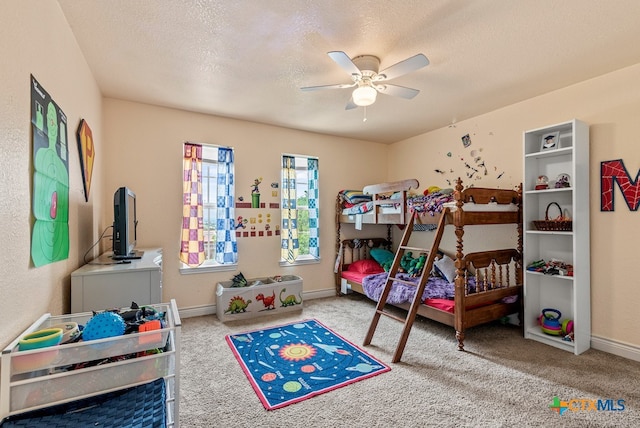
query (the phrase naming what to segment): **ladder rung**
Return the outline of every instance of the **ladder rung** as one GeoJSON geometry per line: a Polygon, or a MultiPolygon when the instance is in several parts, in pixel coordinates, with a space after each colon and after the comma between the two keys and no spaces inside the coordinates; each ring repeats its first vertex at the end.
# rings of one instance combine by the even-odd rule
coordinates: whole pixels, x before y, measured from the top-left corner
{"type": "Polygon", "coordinates": [[[389,312],[387,312],[383,310],[377,310],[376,312],[380,314],[380,315],[384,315],[388,317],[396,320],[403,323],[406,321],[406,318],[399,317],[389,312]]]}
{"type": "Polygon", "coordinates": [[[432,250],[429,249],[413,247],[405,246],[401,246],[398,248],[405,250],[411,250],[418,251],[422,253],[428,253],[432,250]]]}
{"type": "Polygon", "coordinates": [[[418,283],[413,282],[405,280],[400,278],[394,277],[388,277],[387,281],[393,281],[401,283],[412,286],[418,286],[418,283]]]}

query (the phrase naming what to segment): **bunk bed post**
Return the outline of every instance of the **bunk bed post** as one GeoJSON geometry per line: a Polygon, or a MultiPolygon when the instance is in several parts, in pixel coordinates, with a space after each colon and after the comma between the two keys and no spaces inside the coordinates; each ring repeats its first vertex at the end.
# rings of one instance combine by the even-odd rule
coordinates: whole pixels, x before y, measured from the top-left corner
{"type": "Polygon", "coordinates": [[[522,269],[523,261],[523,226],[522,203],[522,183],[520,183],[517,189],[517,199],[518,213],[517,230],[518,238],[517,245],[517,249],[520,255],[519,267],[516,278],[519,284],[523,284],[523,273],[522,269]]]}
{"type": "Polygon", "coordinates": [[[453,214],[453,219],[455,227],[456,243],[456,256],[455,265],[456,269],[455,288],[455,301],[454,314],[455,316],[454,327],[456,331],[455,336],[458,342],[458,350],[464,350],[464,344],[465,305],[464,298],[465,294],[464,263],[463,241],[464,227],[463,194],[463,188],[460,176],[456,181],[454,196],[456,204],[456,210],[453,214]]]}
{"type": "MultiPolygon", "coordinates": [[[[517,195],[518,217],[517,225],[518,241],[517,243],[518,259],[516,263],[516,280],[518,285],[523,285],[523,271],[524,267],[523,252],[523,209],[522,204],[523,186],[521,182],[517,188],[517,195]]],[[[522,331],[523,336],[524,334],[524,293],[522,289],[521,290],[518,297],[520,302],[519,307],[518,321],[522,331]]]]}
{"type": "Polygon", "coordinates": [[[341,208],[340,195],[338,195],[336,199],[336,211],[335,215],[336,227],[336,255],[338,252],[340,247],[341,241],[341,224],[340,220],[341,208]]]}
{"type": "Polygon", "coordinates": [[[336,199],[336,211],[335,215],[336,225],[336,256],[337,260],[340,260],[340,263],[336,262],[337,266],[334,270],[334,275],[336,294],[339,297],[341,294],[341,272],[342,268],[341,261],[341,244],[342,246],[341,237],[341,224],[340,220],[341,210],[341,197],[339,193],[336,199]]]}

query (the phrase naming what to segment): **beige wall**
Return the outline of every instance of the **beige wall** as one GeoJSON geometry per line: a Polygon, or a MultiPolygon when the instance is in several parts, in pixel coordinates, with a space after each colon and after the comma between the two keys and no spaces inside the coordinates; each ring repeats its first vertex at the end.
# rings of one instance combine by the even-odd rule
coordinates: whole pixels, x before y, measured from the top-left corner
{"type": "Polygon", "coordinates": [[[637,328],[636,310],[640,299],[640,290],[634,266],[637,261],[636,247],[638,238],[637,224],[640,220],[640,214],[629,210],[618,189],[615,198],[615,212],[600,212],[600,162],[622,158],[632,179],[636,179],[640,166],[640,147],[637,143],[640,132],[640,64],[619,71],[458,123],[453,127],[444,128],[394,144],[390,153],[389,180],[405,177],[406,171],[413,171],[424,187],[431,185],[443,186],[448,184],[443,180],[454,174],[441,175],[435,172],[436,168],[447,171],[451,168],[464,178],[467,170],[460,158],[470,161],[470,149],[482,150],[480,154],[489,168],[488,175],[471,182],[478,187],[500,187],[509,188],[518,184],[522,178],[522,131],[538,128],[576,118],[590,124],[590,201],[591,237],[592,336],[640,346],[640,332],[637,328]],[[461,136],[469,133],[473,144],[467,150],[462,147],[461,136]],[[504,175],[499,180],[496,175],[503,171],[504,175]],[[450,150],[453,154],[452,159],[446,156],[450,150]]]}
{"type": "MultiPolygon", "coordinates": [[[[237,272],[180,275],[178,258],[181,218],[182,183],[182,142],[189,141],[232,146],[235,152],[236,178],[236,195],[249,200],[253,179],[263,177],[260,187],[263,201],[279,202],[278,198],[272,198],[270,183],[280,181],[280,157],[282,153],[300,154],[318,157],[320,166],[320,195],[321,263],[283,268],[279,267],[280,239],[275,237],[238,238],[238,270],[248,278],[287,274],[299,275],[303,278],[305,292],[333,289],[333,267],[335,259],[335,198],[338,191],[346,186],[360,188],[367,184],[385,180],[388,145],[324,136],[294,130],[110,99],[106,99],[103,106],[105,124],[104,143],[108,147],[103,156],[106,171],[105,188],[110,192],[120,186],[128,186],[137,193],[138,225],[138,247],[163,247],[163,300],[175,298],[180,308],[215,304],[215,289],[217,282],[230,280],[237,272]]],[[[112,217],[112,207],[104,205],[104,227],[112,217]]],[[[279,210],[255,210],[264,214],[270,212],[276,225],[280,217],[279,210]]]]}
{"type": "Polygon", "coordinates": [[[2,63],[0,70],[0,175],[1,179],[0,202],[0,242],[3,249],[0,253],[0,342],[3,346],[44,313],[63,313],[69,310],[70,273],[82,264],[83,256],[97,237],[96,228],[100,215],[98,211],[103,203],[102,182],[102,166],[100,162],[95,165],[89,203],[85,202],[75,132],[82,117],[90,124],[96,141],[96,151],[100,157],[103,152],[102,137],[101,94],[56,1],[0,1],[0,56],[2,63]],[[30,73],[48,91],[67,116],[69,153],[69,228],[70,252],[67,260],[34,268],[30,260],[31,214],[32,150],[30,116],[30,73]]]}

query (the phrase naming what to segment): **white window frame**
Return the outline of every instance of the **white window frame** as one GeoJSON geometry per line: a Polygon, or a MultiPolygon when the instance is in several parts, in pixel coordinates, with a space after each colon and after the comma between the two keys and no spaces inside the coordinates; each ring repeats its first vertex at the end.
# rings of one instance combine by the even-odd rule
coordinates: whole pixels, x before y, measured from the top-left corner
{"type": "MultiPolygon", "coordinates": [[[[321,263],[321,256],[315,257],[309,254],[299,255],[293,263],[290,263],[280,256],[279,265],[282,267],[311,264],[317,264],[321,263]]],[[[300,171],[304,170],[307,176],[306,187],[308,190],[308,169],[306,164],[306,160],[311,158],[316,160],[319,158],[315,156],[283,153],[280,158],[280,163],[282,166],[282,160],[284,156],[296,157],[296,171],[300,170],[300,171]],[[305,166],[302,168],[300,160],[305,160],[305,166]]],[[[320,229],[318,232],[318,239],[320,239],[320,229]]],[[[296,180],[296,187],[298,187],[298,180],[296,180]]],[[[282,180],[279,186],[283,186],[282,180]]],[[[318,203],[320,202],[320,198],[318,196],[318,203]]],[[[285,233],[283,229],[281,233],[285,233]]],[[[301,239],[299,235],[297,239],[301,239]]],[[[282,196],[281,198],[281,204],[282,202],[282,196]]],[[[281,220],[281,226],[282,224],[282,218],[281,220]]]]}
{"type": "MultiPolygon", "coordinates": [[[[208,254],[207,247],[213,245],[214,249],[213,258],[207,258],[200,266],[192,267],[187,265],[181,261],[179,263],[180,265],[179,270],[181,274],[198,274],[212,272],[235,271],[238,265],[237,263],[229,264],[222,264],[215,261],[215,249],[216,241],[205,241],[205,254],[208,254]]],[[[203,217],[208,205],[215,215],[216,204],[211,204],[205,196],[204,175],[204,164],[207,163],[217,165],[217,149],[224,146],[210,144],[196,143],[201,145],[203,149],[203,171],[202,175],[203,183],[203,217]],[[214,154],[216,159],[213,160],[214,154]]],[[[213,188],[216,189],[216,197],[217,195],[217,186],[216,184],[217,176],[210,178],[209,189],[211,186],[211,182],[213,182],[213,188]]]]}

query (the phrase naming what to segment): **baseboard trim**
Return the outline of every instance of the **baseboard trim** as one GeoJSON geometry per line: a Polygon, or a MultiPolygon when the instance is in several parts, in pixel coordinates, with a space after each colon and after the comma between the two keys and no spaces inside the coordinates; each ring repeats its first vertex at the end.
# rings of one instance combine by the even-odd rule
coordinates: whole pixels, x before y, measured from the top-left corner
{"type": "Polygon", "coordinates": [[[189,318],[194,317],[211,315],[216,314],[216,305],[204,305],[202,306],[198,306],[182,308],[179,308],[179,313],[181,318],[189,318]]]}
{"type": "MultiPolygon", "coordinates": [[[[181,318],[188,318],[202,316],[213,315],[217,313],[216,305],[203,305],[201,306],[196,306],[183,308],[179,308],[179,314],[181,318]]],[[[309,300],[321,298],[331,297],[336,295],[336,292],[334,288],[330,288],[332,289],[327,289],[307,292],[303,292],[303,300],[309,300]]]]}
{"type": "Polygon", "coordinates": [[[596,336],[591,336],[591,348],[632,360],[640,362],[640,347],[633,345],[596,336]]]}

